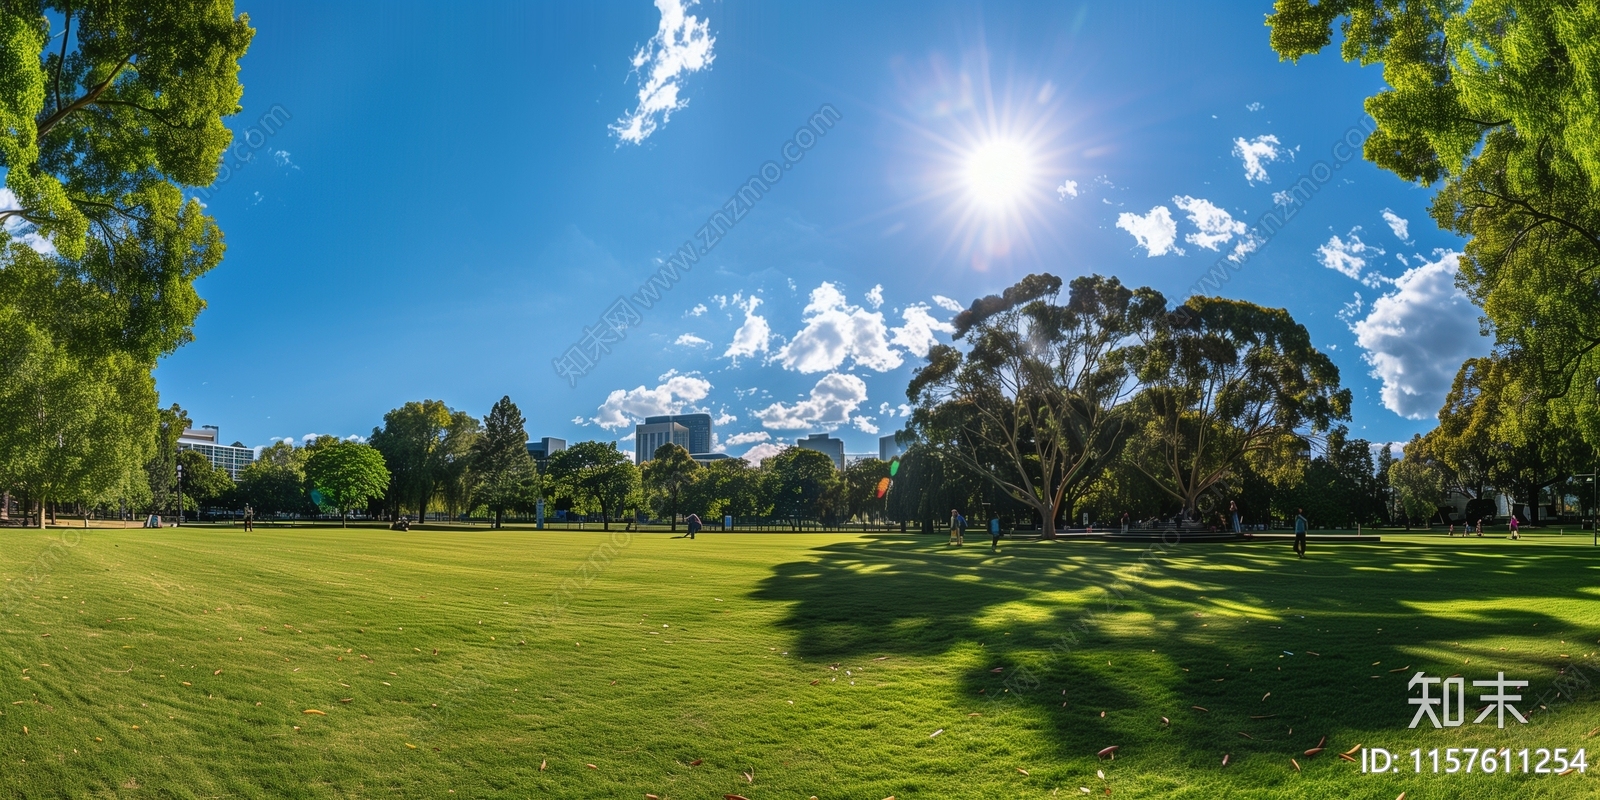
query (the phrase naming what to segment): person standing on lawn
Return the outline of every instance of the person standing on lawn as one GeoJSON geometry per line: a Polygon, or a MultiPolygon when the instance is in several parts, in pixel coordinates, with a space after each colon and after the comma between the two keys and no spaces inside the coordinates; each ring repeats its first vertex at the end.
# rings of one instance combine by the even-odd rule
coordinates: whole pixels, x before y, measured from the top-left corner
{"type": "Polygon", "coordinates": [[[1514,512],[1514,510],[1509,519],[1509,538],[1515,540],[1520,539],[1519,522],[1514,512]]]}
{"type": "Polygon", "coordinates": [[[965,518],[961,515],[957,509],[951,509],[950,534],[951,538],[958,547],[964,544],[964,535],[965,518]]]}
{"type": "Polygon", "coordinates": [[[998,547],[998,542],[1001,537],[1000,521],[996,514],[989,519],[989,531],[991,538],[991,549],[997,551],[998,547]]]}
{"type": "Polygon", "coordinates": [[[692,513],[685,519],[687,530],[687,537],[691,539],[695,539],[696,535],[703,527],[703,523],[697,514],[692,513]]]}
{"type": "Polygon", "coordinates": [[[1237,534],[1241,533],[1241,518],[1236,501],[1230,501],[1229,508],[1230,519],[1233,533],[1237,534]]]}
{"type": "Polygon", "coordinates": [[[1303,514],[1303,508],[1299,508],[1295,520],[1295,528],[1294,549],[1299,558],[1303,559],[1306,551],[1306,546],[1307,538],[1306,534],[1307,528],[1307,521],[1303,514]]]}

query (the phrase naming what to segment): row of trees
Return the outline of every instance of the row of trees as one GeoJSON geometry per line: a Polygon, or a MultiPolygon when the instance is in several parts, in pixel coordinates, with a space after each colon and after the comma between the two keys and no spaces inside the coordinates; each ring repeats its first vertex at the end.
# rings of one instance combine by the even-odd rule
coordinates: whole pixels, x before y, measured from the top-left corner
{"type": "Polygon", "coordinates": [[[19,0],[0,10],[0,166],[6,189],[0,209],[0,492],[37,511],[40,526],[54,504],[131,506],[151,502],[146,463],[160,456],[161,414],[151,372],[157,360],[191,339],[193,322],[204,305],[192,285],[224,256],[223,234],[199,202],[184,198],[185,188],[211,185],[232,137],[222,119],[239,111],[238,64],[254,32],[227,0],[181,0],[165,3],[65,3],[19,0]]]}

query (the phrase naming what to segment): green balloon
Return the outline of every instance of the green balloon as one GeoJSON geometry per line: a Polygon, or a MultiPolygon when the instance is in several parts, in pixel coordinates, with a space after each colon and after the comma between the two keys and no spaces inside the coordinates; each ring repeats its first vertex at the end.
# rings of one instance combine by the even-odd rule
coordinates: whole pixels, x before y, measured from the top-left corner
{"type": "Polygon", "coordinates": [[[899,457],[894,457],[889,464],[889,475],[892,477],[896,476],[900,465],[900,461],[899,457]]]}

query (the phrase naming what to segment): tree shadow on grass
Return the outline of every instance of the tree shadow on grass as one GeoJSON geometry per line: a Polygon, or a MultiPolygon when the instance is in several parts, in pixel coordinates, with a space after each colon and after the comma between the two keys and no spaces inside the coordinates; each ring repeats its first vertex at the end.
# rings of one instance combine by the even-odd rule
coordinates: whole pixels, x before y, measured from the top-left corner
{"type": "MultiPolygon", "coordinates": [[[[1244,763],[1228,780],[1276,779],[1283,765],[1327,735],[1338,741],[1374,731],[1403,742],[1412,713],[1406,684],[1414,673],[1467,676],[1470,707],[1481,706],[1470,683],[1499,673],[1531,681],[1521,706],[1525,714],[1596,637],[1600,614],[1591,619],[1543,613],[1551,601],[1580,600],[1600,557],[1568,546],[1491,547],[1408,543],[1326,546],[1302,562],[1277,544],[1189,544],[1164,549],[1099,542],[1012,543],[996,556],[983,547],[950,548],[916,537],[889,535],[817,547],[809,559],[777,565],[752,597],[790,604],[779,625],[794,634],[796,655],[823,663],[883,656],[933,657],[981,644],[987,659],[954,677],[951,691],[978,712],[999,707],[1043,716],[1060,756],[1082,759],[1111,744],[1164,752],[1166,760],[1193,769],[1216,770],[1222,752],[1244,763]]],[[[1501,734],[1473,725],[1453,733],[1501,734]]],[[[1532,725],[1504,734],[1527,737],[1532,725]]]]}

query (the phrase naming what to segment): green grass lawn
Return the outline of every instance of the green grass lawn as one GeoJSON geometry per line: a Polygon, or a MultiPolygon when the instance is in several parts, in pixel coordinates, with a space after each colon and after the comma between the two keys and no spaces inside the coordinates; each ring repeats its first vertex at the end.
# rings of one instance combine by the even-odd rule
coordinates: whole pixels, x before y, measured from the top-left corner
{"type": "Polygon", "coordinates": [[[1563,669],[1600,677],[1600,556],[1587,535],[1470,539],[1384,534],[1383,544],[1317,546],[1300,562],[1285,544],[1189,545],[1147,555],[1144,546],[1079,541],[945,547],[943,537],[885,534],[708,534],[695,541],[626,533],[305,528],[255,531],[226,528],[0,530],[0,572],[8,608],[0,627],[0,795],[7,797],[596,797],[901,798],[1105,796],[1184,798],[1563,798],[1600,796],[1590,775],[1411,775],[1411,748],[1575,748],[1600,746],[1600,704],[1588,693],[1548,700],[1526,725],[1475,724],[1478,680],[1506,674],[1532,682],[1518,708],[1532,711],[1563,669]],[[1468,725],[1410,730],[1406,683],[1416,670],[1468,679],[1468,725]],[[1405,773],[1368,776],[1336,755],[1361,743],[1396,751],[1405,773]],[[1325,752],[1303,756],[1326,736],[1325,752]],[[1115,744],[1115,761],[1095,756],[1115,744]]]}

